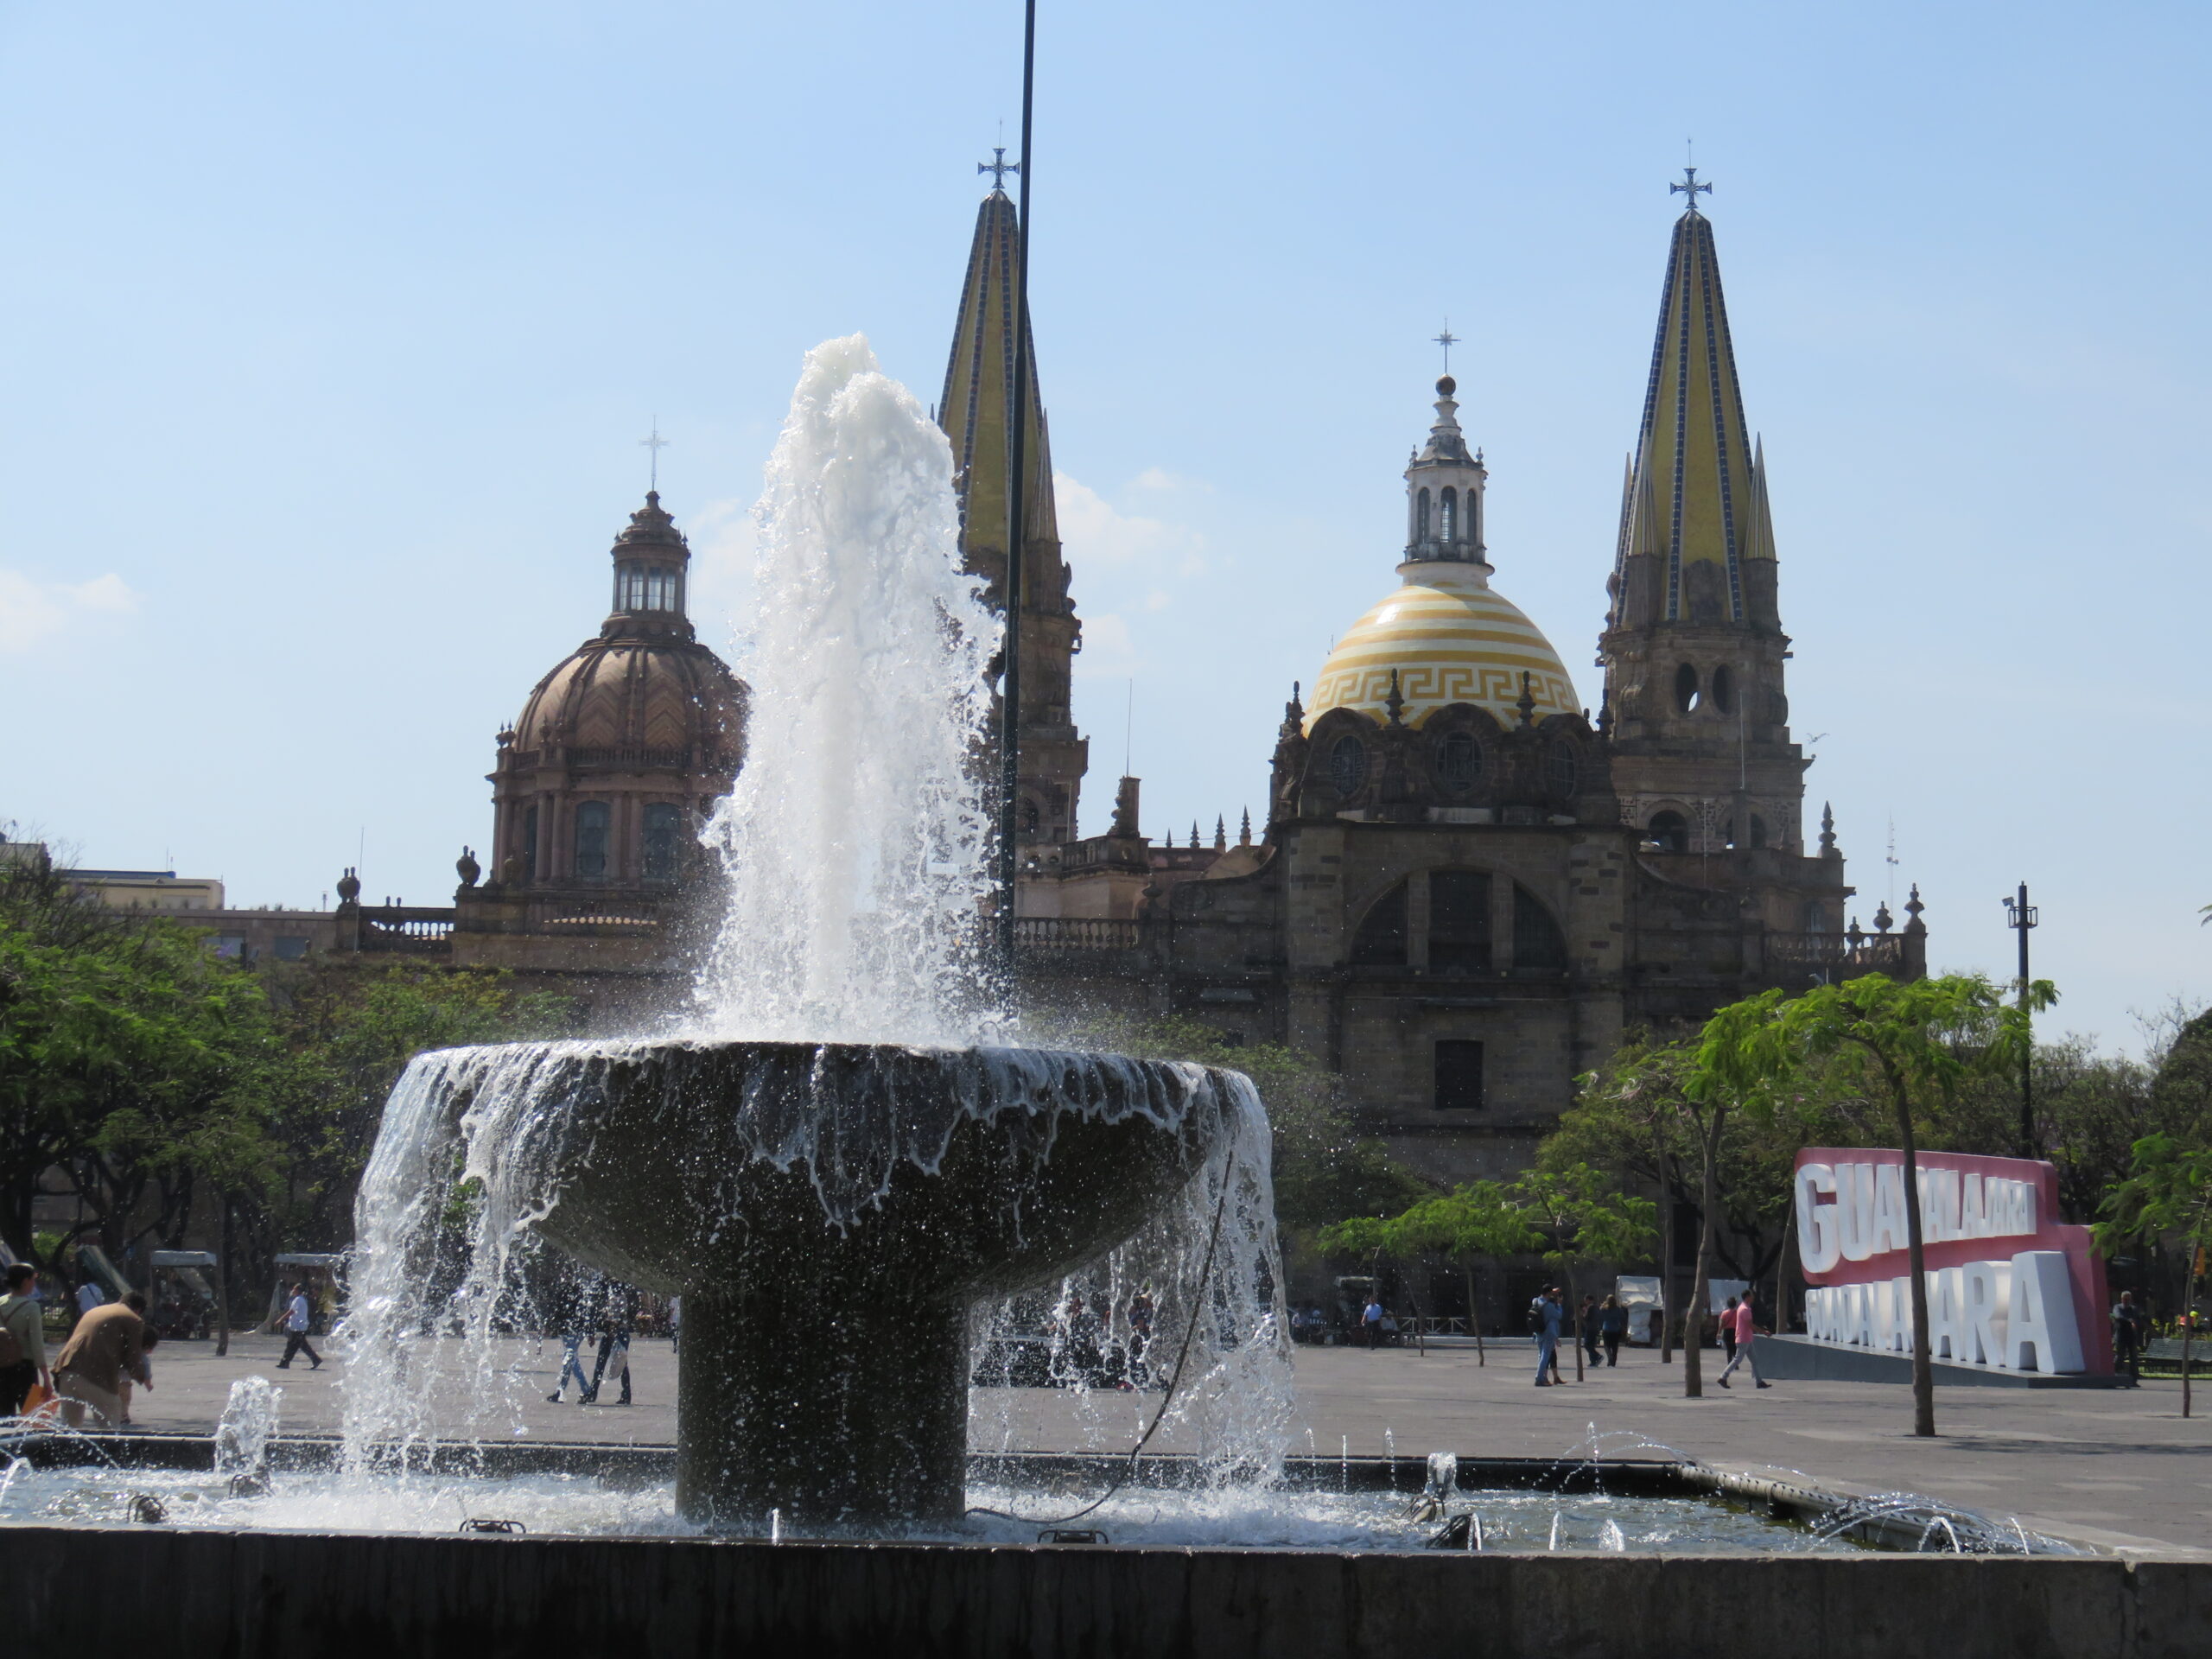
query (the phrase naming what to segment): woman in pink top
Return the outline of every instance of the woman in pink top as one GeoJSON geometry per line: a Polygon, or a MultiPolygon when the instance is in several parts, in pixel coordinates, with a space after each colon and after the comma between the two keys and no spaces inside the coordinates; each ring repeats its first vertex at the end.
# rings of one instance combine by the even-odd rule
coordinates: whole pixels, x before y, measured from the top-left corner
{"type": "MultiPolygon", "coordinates": [[[[1732,1318],[1734,1324],[1735,1349],[1732,1355],[1719,1377],[1719,1387],[1727,1388],[1729,1375],[1752,1356],[1754,1341],[1757,1334],[1751,1297],[1747,1293],[1732,1310],[1723,1315],[1724,1319],[1732,1318]]],[[[1764,1389],[1771,1386],[1763,1379],[1757,1379],[1758,1387],[1764,1389]]],[[[1757,1368],[1755,1361],[1751,1369],[1757,1378],[1757,1368]]]]}

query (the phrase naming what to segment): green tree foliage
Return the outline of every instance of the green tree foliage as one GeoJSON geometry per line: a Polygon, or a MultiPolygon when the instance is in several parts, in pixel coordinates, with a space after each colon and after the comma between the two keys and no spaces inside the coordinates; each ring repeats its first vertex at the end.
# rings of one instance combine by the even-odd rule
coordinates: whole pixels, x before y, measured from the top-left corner
{"type": "Polygon", "coordinates": [[[1535,1250],[1545,1243],[1513,1192],[1499,1182],[1478,1181],[1447,1192],[1424,1197],[1395,1217],[1352,1217],[1320,1228],[1314,1242],[1323,1254],[1363,1260],[1375,1274],[1383,1256],[1410,1263],[1456,1263],[1465,1276],[1470,1320],[1477,1343],[1478,1364],[1487,1363],[1471,1278],[1477,1261],[1535,1250]]]}
{"type": "MultiPolygon", "coordinates": [[[[1532,1170],[1510,1189],[1548,1263],[1560,1269],[1567,1281],[1567,1307],[1571,1319],[1580,1319],[1579,1268],[1596,1261],[1618,1262],[1636,1259],[1656,1236],[1655,1203],[1625,1192],[1605,1172],[1583,1163],[1560,1168],[1532,1170]]],[[[1584,1376],[1582,1333],[1578,1329],[1574,1344],[1577,1380],[1584,1376]]]]}
{"type": "Polygon", "coordinates": [[[2100,1249],[2110,1255],[2126,1244],[2143,1239],[2166,1239],[2178,1244],[2185,1265],[2183,1321],[2183,1416],[2191,1415],[2192,1393],[2190,1370],[2195,1320],[2192,1294],[2198,1256],[2212,1242],[2212,1147],[2186,1146],[2168,1135],[2152,1135],[2137,1142],[2132,1150],[2130,1174],[2108,1192],[2095,1230],[2100,1249]]]}

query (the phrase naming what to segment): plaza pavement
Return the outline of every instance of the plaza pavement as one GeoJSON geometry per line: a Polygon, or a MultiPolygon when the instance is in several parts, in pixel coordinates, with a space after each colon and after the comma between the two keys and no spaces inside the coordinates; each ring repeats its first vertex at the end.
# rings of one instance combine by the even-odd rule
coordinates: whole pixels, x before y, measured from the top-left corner
{"type": "MultiPolygon", "coordinates": [[[[1741,1371],[1729,1392],[1713,1388],[1720,1355],[1708,1351],[1705,1399],[1681,1398],[1680,1362],[1662,1367],[1650,1351],[1624,1349],[1620,1366],[1556,1389],[1533,1389],[1529,1349],[1525,1343],[1495,1347],[1485,1367],[1471,1351],[1298,1349],[1300,1427],[1293,1450],[1411,1456],[1446,1450],[1465,1456],[1567,1457],[1580,1453],[1594,1428],[1605,1456],[1656,1455],[1660,1447],[1723,1467],[1797,1471],[1834,1491],[1916,1491],[2107,1548],[2212,1554],[2212,1415],[2182,1419],[2178,1381],[2149,1381],[2139,1390],[1937,1389],[1937,1440],[1913,1439],[1910,1392],[1899,1385],[1796,1382],[1756,1391],[1741,1371]]],[[[156,1390],[138,1400],[133,1415],[148,1430],[208,1430],[219,1414],[232,1380],[259,1373],[281,1384],[285,1432],[334,1433],[340,1424],[341,1362],[275,1370],[282,1339],[243,1336],[218,1360],[212,1343],[172,1343],[156,1351],[156,1390]]],[[[505,1346],[524,1435],[532,1439],[664,1445],[674,1439],[674,1358],[665,1340],[645,1340],[632,1351],[634,1406],[547,1404],[561,1356],[557,1343],[518,1342],[505,1346]]],[[[973,1444],[1022,1450],[1108,1449],[1128,1445],[1157,1404],[1158,1395],[1098,1394],[1084,1410],[1065,1392],[981,1390],[973,1444]]],[[[440,1421],[460,1421],[466,1406],[457,1396],[434,1401],[440,1421]]],[[[517,1430],[503,1408],[487,1433],[506,1440],[517,1430]]],[[[2212,1387],[2199,1389],[2198,1412],[2212,1414],[2212,1387]]],[[[1191,1449],[1164,1433],[1157,1449],[1191,1449]]]]}

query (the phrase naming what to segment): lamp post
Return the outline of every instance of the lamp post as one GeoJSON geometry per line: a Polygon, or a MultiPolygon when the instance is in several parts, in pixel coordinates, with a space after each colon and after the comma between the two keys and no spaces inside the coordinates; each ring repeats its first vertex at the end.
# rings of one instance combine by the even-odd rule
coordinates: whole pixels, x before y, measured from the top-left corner
{"type": "MultiPolygon", "coordinates": [[[[2023,880],[2016,893],[2002,899],[2008,917],[2007,925],[2018,932],[2018,960],[2020,1006],[2024,1017],[2028,1016],[2030,977],[2030,931],[2038,925],[2038,911],[2029,903],[2028,887],[2023,880]]],[[[2036,1155],[2032,1117],[2032,1081],[2033,1046],[2031,1030],[2029,1041],[2024,1046],[2021,1064],[2019,1139],[2019,1156],[2029,1159],[2036,1155]]]]}

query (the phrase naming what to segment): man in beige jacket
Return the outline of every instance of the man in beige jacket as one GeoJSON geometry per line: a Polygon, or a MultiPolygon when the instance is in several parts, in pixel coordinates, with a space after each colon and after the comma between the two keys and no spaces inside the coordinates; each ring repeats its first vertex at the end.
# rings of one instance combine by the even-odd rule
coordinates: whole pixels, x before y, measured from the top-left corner
{"type": "Polygon", "coordinates": [[[7,1294],[0,1299],[0,1418],[19,1415],[34,1382],[52,1388],[51,1377],[46,1361],[41,1306],[35,1294],[35,1270],[27,1263],[16,1263],[8,1268],[5,1277],[7,1294]]]}
{"type": "Polygon", "coordinates": [[[142,1319],[147,1305],[144,1294],[133,1291],[121,1302],[104,1305],[82,1316],[54,1363],[54,1390],[62,1401],[63,1421],[69,1428],[82,1427],[86,1406],[91,1406],[111,1428],[127,1425],[122,1385],[126,1374],[150,1390],[153,1385],[145,1354],[158,1340],[142,1319]]]}

